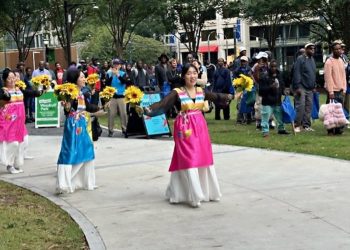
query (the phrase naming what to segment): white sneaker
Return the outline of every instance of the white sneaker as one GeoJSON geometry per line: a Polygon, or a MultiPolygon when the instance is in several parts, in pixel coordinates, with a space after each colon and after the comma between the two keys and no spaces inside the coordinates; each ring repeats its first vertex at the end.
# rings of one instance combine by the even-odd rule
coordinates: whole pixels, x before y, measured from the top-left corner
{"type": "Polygon", "coordinates": [[[19,173],[23,173],[24,171],[24,170],[20,168],[16,168],[15,166],[15,168],[19,173]]]}
{"type": "Polygon", "coordinates": [[[24,156],[25,161],[26,160],[30,160],[35,158],[33,156],[29,156],[28,155],[24,156]]]}
{"type": "Polygon", "coordinates": [[[314,132],[315,130],[310,127],[305,127],[304,130],[310,132],[314,132]]]}
{"type": "Polygon", "coordinates": [[[300,133],[301,132],[301,128],[299,127],[295,127],[294,130],[295,133],[300,133]]]}
{"type": "Polygon", "coordinates": [[[12,174],[16,174],[21,173],[17,170],[12,166],[7,166],[7,171],[12,174]]]}

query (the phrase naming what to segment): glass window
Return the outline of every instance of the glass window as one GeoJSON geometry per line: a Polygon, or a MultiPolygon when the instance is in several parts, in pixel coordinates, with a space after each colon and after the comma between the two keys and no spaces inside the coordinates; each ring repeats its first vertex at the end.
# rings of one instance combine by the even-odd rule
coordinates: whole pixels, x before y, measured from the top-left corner
{"type": "Polygon", "coordinates": [[[233,31],[233,27],[231,28],[224,28],[224,31],[225,39],[232,39],[234,38],[233,31]]]}
{"type": "Polygon", "coordinates": [[[179,33],[180,38],[180,42],[183,43],[189,42],[188,41],[187,36],[185,32],[183,33],[179,33]]]}
{"type": "Polygon", "coordinates": [[[310,36],[310,24],[300,24],[299,27],[299,38],[306,38],[310,36]]]}
{"type": "Polygon", "coordinates": [[[259,37],[259,39],[267,37],[265,33],[265,29],[266,30],[264,26],[254,26],[250,27],[250,41],[256,41],[256,38],[259,37]]]}
{"type": "Polygon", "coordinates": [[[203,30],[201,33],[201,39],[202,41],[206,41],[208,40],[208,36],[210,35],[210,39],[209,40],[211,41],[216,40],[216,30],[203,30]]]}
{"type": "Polygon", "coordinates": [[[286,25],[285,27],[286,31],[286,35],[287,39],[293,39],[297,38],[297,25],[295,24],[289,24],[291,25],[286,25]]]}

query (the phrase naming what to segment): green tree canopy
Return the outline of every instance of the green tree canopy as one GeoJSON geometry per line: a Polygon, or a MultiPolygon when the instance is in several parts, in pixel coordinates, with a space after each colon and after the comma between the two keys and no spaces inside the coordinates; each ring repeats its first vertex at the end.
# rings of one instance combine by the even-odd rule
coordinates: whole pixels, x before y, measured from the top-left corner
{"type": "Polygon", "coordinates": [[[45,13],[45,9],[49,4],[48,0],[39,1],[33,0],[2,0],[1,4],[0,13],[0,30],[3,30],[11,36],[15,42],[19,53],[19,61],[25,61],[29,53],[31,45],[33,44],[35,36],[40,29],[46,18],[45,13]]]}
{"type": "MultiPolygon", "coordinates": [[[[159,55],[164,52],[168,50],[162,43],[152,38],[147,38],[136,35],[133,35],[126,46],[124,53],[124,59],[130,61],[134,61],[141,60],[146,63],[151,64],[155,63],[159,55]]],[[[95,32],[87,36],[85,40],[86,44],[81,52],[81,58],[87,58],[98,57],[101,61],[105,60],[110,61],[115,55],[114,49],[112,45],[113,38],[108,30],[105,26],[100,26],[98,28],[99,32],[95,32]]],[[[126,35],[129,36],[128,32],[126,35]]]]}

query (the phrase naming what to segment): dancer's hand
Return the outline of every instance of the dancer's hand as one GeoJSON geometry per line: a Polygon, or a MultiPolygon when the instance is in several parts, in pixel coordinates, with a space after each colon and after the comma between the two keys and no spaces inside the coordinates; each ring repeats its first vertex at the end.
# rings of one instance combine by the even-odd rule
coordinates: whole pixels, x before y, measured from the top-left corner
{"type": "Polygon", "coordinates": [[[142,116],[144,113],[144,109],[140,106],[136,105],[135,108],[135,110],[139,117],[143,117],[142,116]]]}

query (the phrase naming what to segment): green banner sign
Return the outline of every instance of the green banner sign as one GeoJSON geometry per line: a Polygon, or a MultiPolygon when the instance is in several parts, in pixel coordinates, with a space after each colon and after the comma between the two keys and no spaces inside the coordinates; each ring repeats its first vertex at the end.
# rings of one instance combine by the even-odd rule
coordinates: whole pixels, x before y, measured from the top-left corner
{"type": "Polygon", "coordinates": [[[42,127],[59,127],[60,125],[60,117],[59,104],[57,99],[53,91],[50,91],[37,98],[35,98],[35,128],[42,127]]]}

